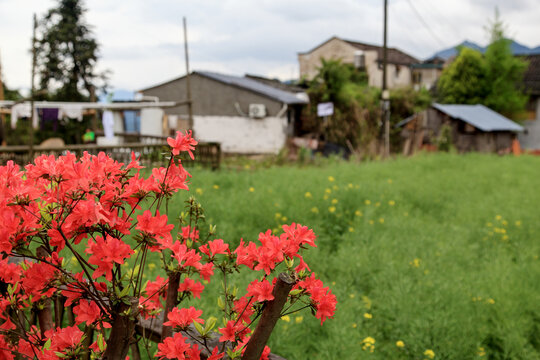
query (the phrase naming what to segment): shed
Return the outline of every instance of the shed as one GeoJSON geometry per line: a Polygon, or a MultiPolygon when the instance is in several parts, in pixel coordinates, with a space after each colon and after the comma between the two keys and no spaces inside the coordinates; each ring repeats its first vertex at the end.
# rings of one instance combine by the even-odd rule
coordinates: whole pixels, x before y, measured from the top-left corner
{"type": "Polygon", "coordinates": [[[404,127],[405,138],[413,128],[416,136],[414,143],[419,147],[428,144],[434,144],[439,140],[444,127],[448,128],[451,142],[459,152],[467,152],[471,151],[504,153],[509,152],[518,133],[524,131],[522,126],[483,105],[445,104],[434,103],[423,115],[409,117],[397,125],[404,127]],[[417,134],[421,134],[421,139],[417,139],[417,134]]]}
{"type": "MultiPolygon", "coordinates": [[[[206,142],[220,142],[222,151],[230,153],[277,153],[285,145],[287,138],[295,135],[299,123],[302,106],[308,103],[307,95],[294,89],[289,89],[281,83],[275,87],[271,81],[264,81],[259,78],[228,75],[212,72],[198,71],[190,74],[190,84],[192,97],[193,127],[196,139],[206,142]]],[[[179,101],[187,99],[186,77],[182,77],[138,91],[147,96],[156,96],[162,101],[179,101]]],[[[179,106],[166,109],[166,115],[178,118],[178,128],[185,130],[187,126],[188,108],[179,106]]]]}

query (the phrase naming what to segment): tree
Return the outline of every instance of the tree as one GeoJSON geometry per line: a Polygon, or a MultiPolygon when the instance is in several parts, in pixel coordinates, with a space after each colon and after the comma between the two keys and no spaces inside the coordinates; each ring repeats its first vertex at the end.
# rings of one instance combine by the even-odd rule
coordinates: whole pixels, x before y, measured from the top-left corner
{"type": "Polygon", "coordinates": [[[41,89],[54,89],[50,99],[69,101],[85,101],[94,94],[96,88],[104,88],[106,84],[106,74],[98,74],[95,69],[98,58],[99,45],[93,36],[90,26],[84,22],[84,14],[86,10],[83,6],[82,0],[58,0],[57,7],[50,9],[39,23],[38,32],[40,36],[37,41],[37,62],[41,89]]]}
{"type": "Polygon", "coordinates": [[[488,27],[491,42],[486,50],[484,58],[486,63],[487,79],[489,86],[488,92],[484,104],[494,110],[509,116],[516,116],[525,109],[528,98],[519,87],[523,79],[524,72],[527,70],[528,63],[521,59],[513,56],[510,47],[510,41],[504,37],[504,23],[500,20],[498,11],[496,9],[494,20],[491,21],[488,27]]]}
{"type": "Polygon", "coordinates": [[[490,38],[490,43],[484,55],[474,50],[463,47],[459,50],[459,55],[451,65],[444,69],[438,83],[439,101],[443,103],[474,104],[483,104],[498,112],[515,119],[524,110],[528,97],[520,88],[524,73],[527,67],[527,62],[512,55],[509,40],[504,37],[505,26],[499,18],[498,10],[494,18],[487,27],[490,38]]]}
{"type": "Polygon", "coordinates": [[[310,97],[311,103],[305,122],[306,130],[323,134],[326,140],[340,145],[344,147],[365,145],[373,139],[377,132],[377,122],[379,110],[378,101],[380,91],[367,86],[367,74],[354,68],[351,64],[344,64],[340,61],[332,59],[328,60],[321,59],[321,65],[316,76],[309,84],[307,91],[310,97]],[[332,102],[334,106],[334,113],[326,124],[317,117],[316,108],[317,104],[322,102],[332,102]]]}
{"type": "Polygon", "coordinates": [[[443,70],[438,82],[438,87],[439,101],[443,103],[466,104],[472,104],[483,103],[487,95],[486,68],[484,60],[481,53],[475,50],[465,47],[460,47],[458,56],[448,67],[443,70]]]}

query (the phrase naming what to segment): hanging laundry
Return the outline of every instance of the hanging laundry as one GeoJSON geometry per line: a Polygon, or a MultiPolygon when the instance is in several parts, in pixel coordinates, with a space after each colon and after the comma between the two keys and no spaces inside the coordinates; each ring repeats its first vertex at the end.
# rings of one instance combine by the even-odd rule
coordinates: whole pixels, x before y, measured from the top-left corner
{"type": "Polygon", "coordinates": [[[68,104],[64,105],[60,108],[58,116],[60,119],[65,117],[73,119],[77,119],[80,123],[83,119],[83,110],[82,106],[78,105],[71,104],[68,104]]]}
{"type": "MultiPolygon", "coordinates": [[[[16,128],[16,125],[19,118],[30,118],[32,115],[32,111],[30,103],[20,103],[15,105],[11,109],[11,128],[14,129],[16,128]]],[[[36,129],[38,126],[38,120],[37,111],[36,111],[32,120],[32,126],[36,129]]]]}
{"type": "Polygon", "coordinates": [[[104,131],[105,138],[109,139],[114,138],[114,119],[112,111],[108,110],[107,110],[103,112],[102,119],[102,123],[104,131]]]}
{"type": "Polygon", "coordinates": [[[140,116],[138,111],[132,110],[125,110],[123,113],[125,127],[125,131],[128,132],[139,132],[140,130],[140,116]]]}
{"type": "Polygon", "coordinates": [[[59,109],[57,108],[42,108],[37,110],[40,116],[41,120],[41,129],[44,130],[45,128],[45,124],[48,123],[53,123],[53,131],[57,131],[58,122],[59,116],[59,109]]]}

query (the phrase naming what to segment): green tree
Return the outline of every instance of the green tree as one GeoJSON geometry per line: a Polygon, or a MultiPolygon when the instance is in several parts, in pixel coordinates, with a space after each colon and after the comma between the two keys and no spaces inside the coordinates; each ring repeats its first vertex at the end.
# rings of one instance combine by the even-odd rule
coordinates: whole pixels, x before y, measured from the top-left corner
{"type": "Polygon", "coordinates": [[[504,23],[500,20],[498,11],[496,9],[495,16],[488,28],[490,36],[490,44],[486,50],[484,58],[486,66],[487,82],[489,84],[488,93],[483,103],[494,110],[509,116],[514,117],[518,116],[525,108],[528,98],[528,96],[519,88],[528,65],[526,61],[512,55],[510,41],[504,37],[504,23]]]}
{"type": "Polygon", "coordinates": [[[57,6],[49,10],[39,24],[38,31],[39,35],[37,45],[37,62],[40,79],[40,88],[50,90],[49,98],[57,100],[72,101],[86,101],[95,90],[106,86],[106,76],[96,72],[96,65],[98,58],[99,46],[93,35],[90,27],[84,20],[85,9],[81,0],[58,0],[57,6]]]}
{"type": "Polygon", "coordinates": [[[378,105],[380,90],[367,87],[367,73],[354,68],[351,64],[344,64],[340,61],[332,59],[328,60],[321,59],[321,65],[318,69],[318,73],[308,85],[308,92],[311,105],[305,118],[304,127],[305,131],[315,132],[321,135],[328,141],[347,147],[351,145],[356,147],[370,141],[376,134],[377,122],[379,110],[378,105]],[[334,106],[334,113],[326,122],[317,117],[317,104],[323,102],[332,102],[334,106]]]}
{"type": "Polygon", "coordinates": [[[490,38],[490,43],[484,55],[474,50],[464,47],[460,49],[457,58],[442,73],[438,83],[438,101],[445,103],[472,104],[483,104],[494,110],[517,120],[525,108],[528,97],[520,88],[524,73],[528,65],[526,61],[512,55],[509,40],[504,37],[505,27],[496,10],[494,18],[487,27],[490,38]]]}
{"type": "Polygon", "coordinates": [[[458,56],[448,67],[444,69],[438,81],[437,89],[440,102],[444,103],[465,104],[472,104],[483,103],[487,96],[488,90],[486,64],[480,52],[466,47],[460,47],[458,56]]]}

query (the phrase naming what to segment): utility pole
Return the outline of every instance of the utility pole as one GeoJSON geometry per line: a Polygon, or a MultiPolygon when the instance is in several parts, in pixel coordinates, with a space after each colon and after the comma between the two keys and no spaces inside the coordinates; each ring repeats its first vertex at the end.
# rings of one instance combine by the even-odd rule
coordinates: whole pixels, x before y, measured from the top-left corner
{"type": "MultiPolygon", "coordinates": [[[[4,133],[4,114],[0,112],[0,146],[3,146],[5,142],[4,133]]],[[[4,87],[2,79],[1,60],[0,61],[0,101],[5,100],[4,93],[4,87]]]]}
{"type": "Polygon", "coordinates": [[[384,0],[384,19],[383,42],[383,65],[382,98],[384,133],[384,146],[383,157],[389,157],[390,153],[390,105],[389,92],[387,88],[387,21],[387,13],[388,1],[384,0]]]}
{"type": "Polygon", "coordinates": [[[34,12],[33,19],[33,25],[32,48],[32,57],[31,80],[30,101],[31,107],[30,130],[29,129],[30,135],[30,161],[32,161],[34,156],[34,126],[33,122],[36,115],[35,112],[34,103],[35,87],[34,83],[36,63],[36,54],[37,50],[35,45],[36,41],[37,18],[34,12]]]}
{"type": "Polygon", "coordinates": [[[188,108],[188,128],[193,131],[193,115],[192,102],[190,82],[190,77],[189,60],[188,49],[187,30],[186,19],[187,18],[183,17],[184,39],[185,60],[186,70],[186,80],[188,108]]]}

